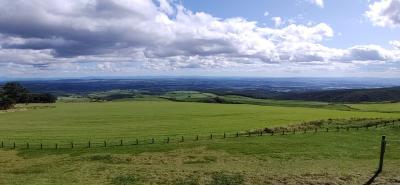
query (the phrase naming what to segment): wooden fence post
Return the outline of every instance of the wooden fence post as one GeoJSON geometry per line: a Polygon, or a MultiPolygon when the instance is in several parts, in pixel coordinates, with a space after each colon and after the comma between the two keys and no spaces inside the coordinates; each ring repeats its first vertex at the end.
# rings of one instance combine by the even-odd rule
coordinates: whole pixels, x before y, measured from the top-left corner
{"type": "Polygon", "coordinates": [[[152,144],[156,143],[155,142],[154,138],[152,138],[152,144]]]}
{"type": "Polygon", "coordinates": [[[225,140],[226,136],[226,133],[224,131],[224,135],[223,137],[225,140]]]}
{"type": "Polygon", "coordinates": [[[121,138],[120,142],[120,146],[123,146],[123,140],[121,138]]]}
{"type": "Polygon", "coordinates": [[[72,141],[71,143],[71,149],[75,148],[74,147],[74,143],[72,141]]]}
{"type": "Polygon", "coordinates": [[[239,132],[237,132],[236,135],[236,137],[239,137],[239,132]]]}
{"type": "Polygon", "coordinates": [[[167,143],[169,143],[170,139],[171,138],[167,137],[167,143]]]}
{"type": "Polygon", "coordinates": [[[1,144],[1,148],[4,148],[4,142],[2,140],[1,144]]]}
{"type": "Polygon", "coordinates": [[[212,141],[213,138],[213,134],[210,134],[210,138],[212,141]]]}
{"type": "Polygon", "coordinates": [[[104,141],[104,142],[104,146],[106,149],[107,145],[106,141],[104,141]]]}
{"type": "Polygon", "coordinates": [[[196,136],[196,141],[200,140],[199,139],[199,135],[196,136]]]}
{"type": "Polygon", "coordinates": [[[181,142],[184,142],[184,136],[181,137],[181,142]]]}
{"type": "Polygon", "coordinates": [[[40,149],[43,149],[43,145],[44,144],[40,143],[40,149]]]}
{"type": "Polygon", "coordinates": [[[58,144],[56,143],[55,145],[55,149],[58,149],[58,144]]]}
{"type": "Polygon", "coordinates": [[[139,145],[139,141],[140,140],[136,139],[136,145],[139,145]]]}
{"type": "Polygon", "coordinates": [[[381,143],[380,159],[379,162],[378,172],[379,174],[382,170],[383,169],[384,155],[386,147],[386,136],[382,136],[381,143]]]}
{"type": "Polygon", "coordinates": [[[88,141],[88,148],[91,148],[91,143],[92,142],[88,141]]]}

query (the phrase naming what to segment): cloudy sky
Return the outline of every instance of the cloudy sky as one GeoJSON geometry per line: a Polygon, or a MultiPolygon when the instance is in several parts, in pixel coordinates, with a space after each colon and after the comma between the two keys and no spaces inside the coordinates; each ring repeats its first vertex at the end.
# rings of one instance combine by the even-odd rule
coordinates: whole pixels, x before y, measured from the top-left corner
{"type": "Polygon", "coordinates": [[[0,0],[0,77],[22,77],[27,78],[50,77],[123,76],[154,76],[161,75],[182,76],[251,76],[276,77],[400,77],[400,0],[206,0],[28,0],[0,0]]]}

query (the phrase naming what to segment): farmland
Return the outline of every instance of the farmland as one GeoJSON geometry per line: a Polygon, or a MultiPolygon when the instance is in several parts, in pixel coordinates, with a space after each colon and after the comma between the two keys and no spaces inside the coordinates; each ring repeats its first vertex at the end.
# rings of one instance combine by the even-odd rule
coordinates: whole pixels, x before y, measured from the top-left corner
{"type": "MultiPolygon", "coordinates": [[[[355,129],[327,132],[323,131],[303,133],[303,132],[271,135],[266,133],[261,137],[257,135],[235,137],[235,133],[241,133],[262,128],[285,127],[311,121],[332,119],[345,120],[366,118],[399,119],[400,115],[397,111],[387,112],[386,107],[397,108],[398,104],[350,104],[351,110],[307,107],[303,105],[289,106],[290,101],[280,106],[277,101],[272,105],[227,104],[187,102],[175,102],[153,98],[154,100],[103,102],[92,103],[86,102],[68,103],[19,105],[16,110],[0,113],[0,135],[7,148],[0,151],[0,184],[228,184],[362,184],[372,176],[377,165],[381,135],[387,135],[389,141],[384,171],[376,182],[384,184],[400,182],[398,171],[400,167],[400,143],[391,141],[400,140],[400,130],[398,126],[392,126],[355,130],[355,129]],[[75,148],[70,148],[69,142],[76,142],[75,148]],[[92,141],[92,148],[87,147],[87,141],[92,141]],[[11,149],[12,142],[16,142],[16,149],[11,149]],[[119,140],[124,140],[124,145],[119,147],[119,140]],[[43,143],[45,148],[39,149],[39,143],[43,143]],[[166,143],[166,137],[171,138],[171,143],[166,143]],[[228,133],[227,139],[223,139],[223,133],[228,133]],[[195,138],[196,134],[201,136],[199,142],[195,138]],[[135,145],[135,139],[139,139],[140,145],[135,145]],[[108,146],[104,147],[102,141],[107,141],[108,146]],[[210,140],[209,135],[214,133],[214,138],[210,140]],[[155,143],[151,144],[151,138],[155,138],[155,143]],[[55,142],[59,144],[58,149],[54,147],[55,142]],[[30,149],[25,145],[30,142],[30,149]],[[180,141],[182,135],[185,142],[180,141]]],[[[320,105],[316,101],[310,105],[320,105]]]]}

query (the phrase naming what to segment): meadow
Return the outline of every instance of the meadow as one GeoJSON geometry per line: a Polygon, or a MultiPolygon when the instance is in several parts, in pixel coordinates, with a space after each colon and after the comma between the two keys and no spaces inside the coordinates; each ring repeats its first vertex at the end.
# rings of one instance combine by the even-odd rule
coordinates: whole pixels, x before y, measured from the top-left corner
{"type": "Polygon", "coordinates": [[[377,179],[376,184],[393,184],[400,183],[399,171],[400,167],[400,123],[383,127],[355,130],[356,129],[326,132],[293,133],[245,137],[234,137],[234,133],[263,128],[284,127],[317,120],[338,119],[373,118],[400,119],[400,114],[396,111],[386,112],[387,107],[400,110],[399,104],[373,104],[351,105],[352,110],[337,110],[329,108],[315,108],[295,106],[232,104],[218,104],[187,102],[158,101],[131,101],[90,103],[86,102],[68,103],[21,105],[14,111],[0,113],[0,138],[8,147],[0,151],[0,184],[210,184],[214,185],[223,184],[363,184],[372,176],[377,167],[381,135],[388,136],[388,143],[384,171],[377,179]],[[72,149],[68,146],[71,141],[83,144],[72,149]],[[137,145],[133,143],[137,137],[148,144],[137,145]],[[120,139],[132,142],[117,146],[120,139]],[[167,137],[175,138],[174,142],[165,143],[167,137]],[[10,144],[15,141],[17,145],[17,149],[11,149],[10,144]],[[38,142],[46,144],[42,150],[38,148],[38,142]],[[102,146],[102,141],[110,142],[106,148],[102,146]],[[224,132],[230,134],[225,140],[222,136],[224,132]],[[89,140],[93,142],[91,148],[86,147],[89,140]],[[199,135],[203,138],[196,142],[195,135],[199,135]],[[156,139],[154,144],[149,144],[151,137],[156,139]],[[214,139],[208,139],[210,134],[216,134],[214,139]],[[59,148],[54,149],[54,143],[60,143],[59,148]],[[26,149],[26,142],[31,142],[30,148],[26,149]],[[182,135],[185,139],[184,143],[179,141],[182,135]]]}

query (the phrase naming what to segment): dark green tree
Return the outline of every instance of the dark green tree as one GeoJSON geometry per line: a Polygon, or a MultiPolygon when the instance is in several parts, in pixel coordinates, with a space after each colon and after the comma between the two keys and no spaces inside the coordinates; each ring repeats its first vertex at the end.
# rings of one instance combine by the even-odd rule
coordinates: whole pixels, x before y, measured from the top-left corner
{"type": "Polygon", "coordinates": [[[3,96],[9,98],[7,99],[11,99],[14,103],[28,103],[29,99],[29,94],[28,96],[29,91],[20,84],[16,82],[9,82],[3,85],[3,96]]]}
{"type": "Polygon", "coordinates": [[[10,99],[10,98],[3,96],[5,95],[0,95],[0,110],[4,110],[12,108],[14,104],[13,100],[10,99]]]}

